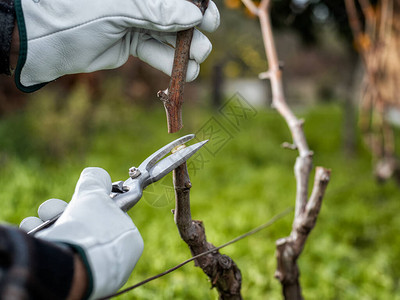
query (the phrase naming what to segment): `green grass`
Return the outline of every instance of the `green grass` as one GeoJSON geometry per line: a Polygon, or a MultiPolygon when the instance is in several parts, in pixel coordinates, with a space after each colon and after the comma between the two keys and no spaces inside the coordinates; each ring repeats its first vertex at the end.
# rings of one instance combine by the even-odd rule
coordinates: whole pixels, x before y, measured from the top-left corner
{"type": "MultiPolygon", "coordinates": [[[[257,115],[241,122],[239,129],[235,129],[219,114],[198,106],[186,104],[184,114],[184,129],[180,134],[167,135],[163,109],[157,104],[144,108],[125,103],[119,94],[111,92],[92,108],[89,118],[90,124],[80,136],[81,141],[74,143],[74,135],[80,128],[68,116],[72,114],[75,119],[85,117],[66,109],[53,108],[43,104],[56,96],[42,93],[33,100],[33,107],[43,102],[40,118],[31,107],[23,113],[9,117],[0,123],[0,199],[0,220],[17,225],[22,218],[35,214],[39,204],[50,197],[70,199],[77,179],[85,166],[97,166],[105,168],[114,180],[126,179],[129,166],[137,164],[159,147],[181,135],[198,131],[213,115],[231,134],[232,138],[214,156],[202,149],[204,166],[198,160],[194,165],[197,169],[191,176],[193,186],[191,196],[193,218],[203,220],[209,242],[219,245],[267,221],[273,216],[294,204],[295,190],[293,167],[297,153],[280,147],[281,142],[291,141],[286,125],[275,111],[258,108],[257,115]],[[52,114],[50,125],[40,127],[47,113],[52,114]]],[[[306,119],[305,128],[310,146],[315,153],[314,163],[332,169],[332,177],[328,187],[316,228],[311,234],[299,262],[302,288],[306,299],[400,299],[400,217],[400,191],[393,181],[379,186],[371,175],[371,158],[360,142],[355,158],[346,158],[342,152],[342,116],[339,106],[331,104],[312,108],[300,115],[306,119]]],[[[142,200],[129,212],[145,240],[145,250],[128,283],[130,285],[167,269],[190,257],[190,252],[179,236],[170,211],[174,206],[171,196],[171,177],[149,188],[142,200]]],[[[275,241],[290,232],[293,213],[269,228],[220,251],[232,257],[242,271],[243,281],[242,291],[245,299],[281,299],[280,283],[274,278],[275,264],[275,241]]],[[[217,295],[200,269],[189,264],[173,273],[139,288],[117,299],[216,299],[217,295]]],[[[84,98],[84,92],[78,92],[71,101],[84,98]]]]}

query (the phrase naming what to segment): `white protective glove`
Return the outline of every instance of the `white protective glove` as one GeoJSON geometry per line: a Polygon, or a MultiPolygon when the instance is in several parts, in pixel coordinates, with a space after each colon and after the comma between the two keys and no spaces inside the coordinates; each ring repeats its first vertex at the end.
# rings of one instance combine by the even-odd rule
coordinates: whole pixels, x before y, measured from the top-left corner
{"type": "Polygon", "coordinates": [[[143,251],[143,240],[138,230],[130,217],[119,208],[109,196],[112,186],[110,177],[105,170],[98,168],[87,168],[82,173],[78,182],[72,199],[68,205],[63,200],[51,199],[43,203],[39,208],[39,218],[29,217],[23,220],[20,225],[21,230],[29,231],[41,223],[64,211],[54,225],[37,233],[35,237],[67,244],[80,251],[85,264],[89,267],[92,279],[93,289],[89,299],[94,299],[106,296],[117,291],[128,279],[143,251]]]}
{"type": "MultiPolygon", "coordinates": [[[[220,19],[218,10],[214,2],[210,1],[208,8],[203,16],[199,8],[186,0],[88,0],[84,1],[74,0],[15,0],[15,7],[20,37],[20,48],[19,59],[15,74],[16,83],[18,88],[26,92],[36,91],[46,83],[66,74],[86,73],[104,69],[110,69],[118,67],[125,63],[130,55],[136,56],[145,62],[167,74],[171,75],[174,53],[174,47],[176,40],[176,32],[196,26],[200,29],[207,31],[214,31],[219,25],[220,19]]],[[[200,31],[195,30],[193,37],[186,81],[193,81],[199,73],[199,64],[203,62],[209,54],[212,48],[210,41],[200,31]]]]}

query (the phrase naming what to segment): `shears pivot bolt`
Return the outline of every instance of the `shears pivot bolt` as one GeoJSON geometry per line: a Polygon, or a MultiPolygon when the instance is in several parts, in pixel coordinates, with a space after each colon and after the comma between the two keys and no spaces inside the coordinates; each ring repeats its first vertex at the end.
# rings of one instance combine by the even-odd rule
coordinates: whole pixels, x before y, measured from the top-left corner
{"type": "Polygon", "coordinates": [[[131,167],[129,170],[129,176],[133,179],[134,179],[140,176],[141,174],[140,170],[139,169],[135,167],[131,167]]]}

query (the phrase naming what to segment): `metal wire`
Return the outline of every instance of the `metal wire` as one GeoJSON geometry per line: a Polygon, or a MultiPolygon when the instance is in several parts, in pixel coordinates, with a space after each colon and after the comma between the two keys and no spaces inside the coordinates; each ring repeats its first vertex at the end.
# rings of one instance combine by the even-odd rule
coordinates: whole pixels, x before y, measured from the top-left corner
{"type": "Polygon", "coordinates": [[[186,260],[172,268],[169,269],[163,272],[148,278],[138,283],[120,291],[114,294],[109,295],[103,298],[97,300],[103,300],[118,296],[123,294],[147,283],[170,273],[180,268],[190,262],[202,256],[212,253],[221,249],[227,246],[237,242],[262,230],[269,227],[293,211],[295,207],[289,207],[282,212],[278,214],[273,217],[267,222],[257,227],[252,230],[245,233],[218,247],[213,248],[207,251],[197,255],[191,258],[186,260]]]}

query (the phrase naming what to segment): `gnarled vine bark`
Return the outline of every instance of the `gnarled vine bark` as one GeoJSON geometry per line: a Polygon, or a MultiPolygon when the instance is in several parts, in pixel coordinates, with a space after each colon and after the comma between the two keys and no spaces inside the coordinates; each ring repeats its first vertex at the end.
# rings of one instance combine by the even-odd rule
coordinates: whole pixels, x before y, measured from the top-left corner
{"type": "Polygon", "coordinates": [[[297,263],[297,261],[303,249],[308,236],[315,225],[325,191],[330,178],[330,170],[320,167],[316,168],[315,180],[313,190],[308,200],[308,186],[310,175],[312,168],[312,160],[313,152],[309,149],[303,129],[303,125],[304,121],[297,119],[287,104],[285,98],[282,82],[282,71],[280,67],[274,41],[270,19],[270,0],[262,0],[258,7],[250,0],[241,0],[250,11],[259,17],[265,49],[269,67],[269,71],[259,74],[260,79],[269,79],[271,83],[272,95],[272,104],[282,116],[285,120],[292,134],[293,144],[290,148],[298,150],[299,154],[296,161],[294,169],[297,185],[295,210],[295,214],[291,232],[289,236],[278,240],[276,244],[277,268],[275,276],[281,283],[282,287],[282,291],[285,299],[296,300],[303,299],[299,280],[300,272],[297,263]]]}
{"type": "MultiPolygon", "coordinates": [[[[191,184],[186,163],[184,163],[173,171],[173,180],[175,192],[176,204],[174,212],[174,218],[180,235],[183,241],[188,245],[193,256],[200,254],[215,248],[206,238],[204,226],[202,221],[192,220],[190,205],[190,192],[191,184]]],[[[167,115],[168,133],[178,132],[182,127],[182,113],[181,109],[183,101],[183,93],[189,56],[190,45],[193,33],[193,29],[178,32],[177,38],[174,63],[171,77],[169,87],[166,91],[159,91],[158,96],[163,101],[167,115]]],[[[195,265],[201,268],[211,281],[212,287],[216,287],[220,299],[225,299],[238,300],[242,299],[241,294],[241,273],[238,267],[230,257],[220,254],[217,249],[216,251],[200,257],[195,260],[195,265]]],[[[208,4],[208,0],[190,0],[202,10],[203,14],[208,4]]]]}

